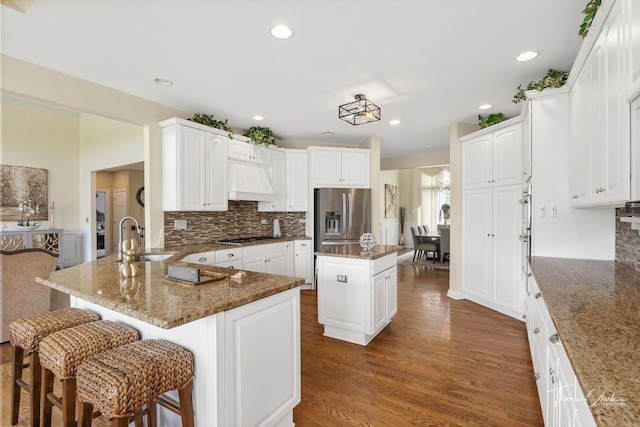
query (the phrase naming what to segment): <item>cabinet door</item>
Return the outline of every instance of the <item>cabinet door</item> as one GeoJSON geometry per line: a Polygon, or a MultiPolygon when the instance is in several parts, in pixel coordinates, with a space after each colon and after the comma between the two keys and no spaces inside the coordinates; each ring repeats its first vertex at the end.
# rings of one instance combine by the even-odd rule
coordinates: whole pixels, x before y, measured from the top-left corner
{"type": "Polygon", "coordinates": [[[322,284],[318,289],[318,320],[321,324],[363,333],[371,334],[371,278],[370,271],[366,263],[333,261],[320,256],[318,276],[318,282],[322,284]]]}
{"type": "Polygon", "coordinates": [[[383,271],[373,276],[372,281],[372,329],[371,327],[372,333],[376,333],[386,325],[387,321],[386,292],[386,284],[387,282],[386,271],[383,271]]]}
{"type": "Polygon", "coordinates": [[[341,153],[338,151],[312,151],[311,154],[312,178],[312,184],[314,188],[327,187],[333,187],[342,185],[341,178],[341,172],[342,166],[341,153]]]}
{"type": "Polygon", "coordinates": [[[628,21],[628,25],[630,30],[630,42],[628,45],[630,50],[629,54],[630,58],[631,73],[630,77],[631,81],[631,87],[628,93],[636,93],[640,88],[640,4],[635,0],[626,0],[625,4],[628,21]]]}
{"type": "Polygon", "coordinates": [[[276,243],[263,246],[268,246],[267,251],[267,273],[281,275],[287,275],[286,266],[287,263],[285,257],[286,252],[284,243],[276,243]]]}
{"type": "Polygon", "coordinates": [[[311,241],[303,241],[295,241],[295,259],[294,276],[305,279],[306,283],[313,283],[313,256],[311,250],[311,241]]]}
{"type": "Polygon", "coordinates": [[[207,210],[224,211],[228,210],[227,177],[227,138],[213,133],[206,133],[206,184],[206,194],[205,205],[207,210]]]}
{"type": "Polygon", "coordinates": [[[396,315],[397,311],[397,267],[395,266],[387,270],[387,280],[386,291],[387,311],[386,316],[388,322],[396,315]]]}
{"type": "Polygon", "coordinates": [[[248,143],[234,138],[229,140],[228,145],[228,158],[244,161],[248,162],[252,160],[253,154],[251,147],[248,143]]]}
{"type": "Polygon", "coordinates": [[[309,210],[309,160],[307,152],[296,152],[286,151],[286,165],[285,169],[286,179],[286,212],[305,212],[309,210]]]}
{"type": "Polygon", "coordinates": [[[207,195],[206,181],[207,179],[207,160],[206,141],[207,135],[204,131],[184,126],[179,126],[178,133],[178,144],[179,148],[178,163],[179,194],[178,199],[178,210],[186,210],[201,211],[205,209],[205,202],[207,195]]]}
{"type": "Polygon", "coordinates": [[[523,291],[520,286],[521,258],[522,243],[519,239],[521,229],[519,200],[521,196],[521,185],[516,185],[501,187],[494,187],[492,198],[493,205],[492,246],[493,261],[492,266],[492,275],[493,289],[492,301],[503,307],[516,312],[521,312],[521,296],[523,291]]]}
{"type": "Polygon", "coordinates": [[[248,246],[243,248],[243,259],[244,269],[250,271],[266,273],[267,271],[267,251],[265,248],[266,245],[256,245],[254,246],[248,246]]]}
{"type": "Polygon", "coordinates": [[[269,172],[269,176],[270,182],[276,197],[273,201],[264,201],[258,202],[258,211],[262,211],[285,212],[285,199],[286,195],[285,182],[285,153],[278,150],[271,150],[271,156],[269,172]]]}
{"type": "Polygon", "coordinates": [[[492,219],[491,215],[492,207],[492,188],[462,191],[462,289],[470,294],[480,297],[489,301],[491,300],[491,284],[490,280],[492,256],[491,233],[492,219]]]}
{"type": "Polygon", "coordinates": [[[486,134],[472,139],[462,143],[462,189],[465,190],[483,188],[491,185],[492,177],[492,138],[491,134],[486,134]]]}
{"type": "Polygon", "coordinates": [[[588,184],[585,178],[586,174],[588,150],[589,146],[587,129],[588,123],[588,95],[587,91],[590,78],[590,70],[585,67],[580,75],[577,79],[570,93],[570,129],[569,152],[569,178],[570,204],[573,206],[578,206],[583,203],[587,193],[588,184]]]}
{"type": "Polygon", "coordinates": [[[341,157],[342,173],[341,184],[348,187],[361,188],[369,188],[369,153],[365,152],[352,152],[348,151],[343,152],[341,157]]]}
{"type": "Polygon", "coordinates": [[[495,186],[517,184],[522,183],[522,128],[520,123],[498,130],[493,133],[492,152],[492,182],[495,186]]]}

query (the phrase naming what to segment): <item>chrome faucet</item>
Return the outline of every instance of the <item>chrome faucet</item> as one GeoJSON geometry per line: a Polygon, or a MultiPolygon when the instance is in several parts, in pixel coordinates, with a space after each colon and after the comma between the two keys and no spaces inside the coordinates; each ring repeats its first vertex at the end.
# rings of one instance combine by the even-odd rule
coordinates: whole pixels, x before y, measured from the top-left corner
{"type": "Polygon", "coordinates": [[[141,228],[137,220],[133,217],[129,216],[125,216],[120,220],[119,227],[119,239],[117,251],[118,259],[122,259],[122,231],[124,222],[129,219],[134,221],[136,228],[137,232],[141,235],[141,228]]]}

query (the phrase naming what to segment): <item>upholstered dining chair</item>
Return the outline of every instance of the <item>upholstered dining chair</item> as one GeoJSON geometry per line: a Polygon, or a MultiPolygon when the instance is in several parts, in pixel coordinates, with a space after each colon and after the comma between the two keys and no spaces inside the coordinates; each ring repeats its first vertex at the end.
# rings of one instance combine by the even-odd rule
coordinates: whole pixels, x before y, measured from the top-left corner
{"type": "Polygon", "coordinates": [[[434,262],[435,264],[436,255],[439,250],[439,245],[435,242],[425,242],[420,238],[419,227],[410,227],[412,236],[414,243],[414,253],[413,262],[415,262],[417,256],[418,260],[423,254],[426,257],[427,252],[434,252],[434,262]]]}
{"type": "Polygon", "coordinates": [[[449,255],[450,251],[450,228],[441,228],[440,231],[440,261],[441,265],[444,261],[445,255],[449,255]]]}
{"type": "Polygon", "coordinates": [[[54,271],[58,260],[59,255],[39,248],[31,248],[12,251],[0,251],[0,318],[2,322],[2,328],[0,332],[0,342],[9,341],[9,326],[12,321],[50,310],[50,288],[36,283],[35,278],[54,271]]]}

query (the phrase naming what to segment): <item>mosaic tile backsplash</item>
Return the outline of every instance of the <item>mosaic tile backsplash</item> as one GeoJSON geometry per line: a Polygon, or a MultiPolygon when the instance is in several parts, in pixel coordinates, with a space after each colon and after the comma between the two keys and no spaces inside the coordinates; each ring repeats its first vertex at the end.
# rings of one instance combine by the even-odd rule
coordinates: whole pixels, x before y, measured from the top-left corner
{"type": "Polygon", "coordinates": [[[229,201],[228,211],[218,212],[197,212],[193,211],[181,212],[164,212],[165,247],[173,247],[186,244],[198,244],[212,242],[221,239],[254,236],[273,235],[273,219],[279,219],[282,237],[291,237],[305,235],[305,223],[300,223],[299,219],[305,219],[307,215],[303,212],[294,212],[290,213],[278,212],[258,212],[258,202],[250,201],[229,201]],[[187,220],[187,230],[174,230],[174,220],[187,220]],[[261,220],[266,220],[267,224],[261,224],[261,220]]]}
{"type": "Polygon", "coordinates": [[[619,208],[616,212],[616,261],[633,266],[636,270],[640,270],[640,236],[638,231],[631,229],[631,224],[622,222],[618,219],[625,209],[619,208]]]}

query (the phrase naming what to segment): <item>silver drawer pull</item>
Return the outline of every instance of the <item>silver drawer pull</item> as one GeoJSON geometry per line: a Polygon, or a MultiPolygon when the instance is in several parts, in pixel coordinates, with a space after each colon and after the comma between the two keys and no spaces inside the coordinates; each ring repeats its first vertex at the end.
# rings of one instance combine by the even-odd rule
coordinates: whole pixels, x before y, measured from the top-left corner
{"type": "Polygon", "coordinates": [[[540,294],[539,292],[535,294],[534,297],[537,299],[541,298],[541,292],[540,294]]]}
{"type": "Polygon", "coordinates": [[[552,344],[559,345],[560,345],[560,341],[559,337],[557,333],[556,333],[549,336],[549,340],[552,344]]]}
{"type": "Polygon", "coordinates": [[[234,257],[234,254],[232,253],[230,253],[226,255],[229,257],[234,257]]]}
{"type": "Polygon", "coordinates": [[[534,329],[533,332],[535,335],[539,335],[540,333],[540,328],[538,327],[534,329]]]}
{"type": "Polygon", "coordinates": [[[206,262],[207,260],[207,258],[205,257],[201,257],[197,260],[200,262],[206,262]]]}

